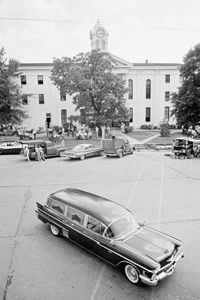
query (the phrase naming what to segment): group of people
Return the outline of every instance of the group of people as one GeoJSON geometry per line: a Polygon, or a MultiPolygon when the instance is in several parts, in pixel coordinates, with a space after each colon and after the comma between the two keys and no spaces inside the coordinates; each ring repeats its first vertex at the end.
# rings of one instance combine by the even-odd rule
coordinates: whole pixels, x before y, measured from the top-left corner
{"type": "MultiPolygon", "coordinates": [[[[36,157],[37,161],[43,161],[41,160],[45,161],[45,158],[43,148],[42,149],[41,145],[36,145],[35,148],[36,157]]],[[[24,155],[30,163],[30,151],[28,147],[29,146],[25,146],[24,151],[24,155]]]]}

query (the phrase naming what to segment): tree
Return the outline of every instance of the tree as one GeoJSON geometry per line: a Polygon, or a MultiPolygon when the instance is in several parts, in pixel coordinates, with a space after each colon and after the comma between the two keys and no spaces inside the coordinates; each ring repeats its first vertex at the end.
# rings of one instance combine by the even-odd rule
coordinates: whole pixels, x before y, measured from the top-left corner
{"type": "Polygon", "coordinates": [[[4,48],[1,48],[0,51],[0,124],[8,125],[17,125],[21,124],[24,119],[28,117],[26,113],[22,108],[22,103],[23,95],[21,92],[21,87],[17,84],[16,79],[19,74],[17,71],[18,67],[18,62],[13,59],[9,59],[8,63],[6,63],[5,52],[4,48]]]}
{"type": "Polygon", "coordinates": [[[172,102],[174,106],[172,111],[172,115],[176,116],[177,124],[179,127],[183,126],[187,128],[190,126],[196,126],[200,121],[200,44],[198,44],[187,53],[183,60],[184,64],[181,66],[180,73],[182,80],[182,84],[178,90],[178,92],[172,94],[172,102]]]}
{"type": "Polygon", "coordinates": [[[169,123],[164,120],[164,122],[163,120],[160,124],[160,136],[162,137],[166,137],[170,136],[170,127],[169,123]]]}
{"type": "Polygon", "coordinates": [[[61,93],[73,95],[73,102],[76,106],[76,110],[80,110],[80,116],[79,121],[88,124],[94,123],[98,126],[104,125],[109,122],[120,119],[124,119],[128,117],[128,111],[124,104],[124,96],[127,91],[121,79],[113,73],[114,65],[111,56],[106,52],[102,52],[98,50],[92,50],[91,52],[85,53],[81,53],[72,58],[65,57],[61,59],[54,59],[53,63],[53,67],[51,75],[51,79],[60,91],[61,93]]]}

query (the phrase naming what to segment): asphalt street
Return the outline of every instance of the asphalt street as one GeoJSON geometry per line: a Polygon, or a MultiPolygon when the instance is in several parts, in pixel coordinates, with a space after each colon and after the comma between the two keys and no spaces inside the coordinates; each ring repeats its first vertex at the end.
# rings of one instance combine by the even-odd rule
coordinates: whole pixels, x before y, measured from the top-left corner
{"type": "Polygon", "coordinates": [[[200,246],[200,159],[174,159],[162,152],[140,151],[121,159],[115,158],[98,157],[89,159],[72,161],[65,158],[53,158],[40,162],[28,162],[20,155],[0,155],[0,299],[7,300],[33,300],[37,299],[60,300],[141,300],[155,300],[159,299],[170,300],[200,300],[200,288],[199,284],[200,270],[199,250],[200,246]],[[36,218],[35,210],[37,201],[44,204],[49,194],[65,187],[76,187],[100,195],[118,202],[126,206],[134,212],[136,219],[178,238],[184,242],[185,256],[177,265],[174,274],[161,282],[155,287],[137,287],[128,282],[122,271],[113,267],[64,238],[56,238],[50,233],[49,228],[36,218]]]}

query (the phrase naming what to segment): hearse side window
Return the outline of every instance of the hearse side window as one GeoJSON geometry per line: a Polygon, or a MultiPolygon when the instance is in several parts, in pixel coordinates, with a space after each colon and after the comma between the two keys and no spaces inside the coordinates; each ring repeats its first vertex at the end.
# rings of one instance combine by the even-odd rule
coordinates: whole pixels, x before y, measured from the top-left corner
{"type": "Polygon", "coordinates": [[[61,203],[60,203],[57,201],[53,199],[52,199],[50,203],[49,207],[55,211],[60,213],[63,214],[64,214],[65,210],[65,205],[61,203]]]}
{"type": "Polygon", "coordinates": [[[85,217],[84,213],[81,212],[76,210],[76,209],[69,207],[67,212],[67,216],[70,220],[79,224],[82,225],[84,224],[84,217],[85,217]]]}
{"type": "Polygon", "coordinates": [[[103,235],[103,234],[105,230],[105,225],[100,222],[97,220],[89,216],[88,217],[87,226],[86,224],[87,229],[88,229],[98,234],[103,235]]]}

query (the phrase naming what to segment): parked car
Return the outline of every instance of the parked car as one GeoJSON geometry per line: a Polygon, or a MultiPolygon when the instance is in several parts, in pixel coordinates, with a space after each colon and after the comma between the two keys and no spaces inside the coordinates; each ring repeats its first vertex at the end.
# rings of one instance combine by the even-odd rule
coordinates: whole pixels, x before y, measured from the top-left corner
{"type": "Polygon", "coordinates": [[[14,141],[11,142],[9,141],[7,142],[3,142],[5,143],[0,144],[0,154],[19,154],[22,150],[23,147],[21,143],[14,141]]]}
{"type": "Polygon", "coordinates": [[[79,144],[69,151],[66,151],[62,153],[62,156],[65,156],[71,159],[78,159],[83,160],[88,157],[101,156],[103,155],[103,149],[92,144],[79,144]]]}
{"type": "Polygon", "coordinates": [[[120,158],[128,154],[133,154],[135,148],[132,144],[131,146],[129,142],[127,139],[117,138],[114,137],[116,136],[113,136],[112,139],[107,139],[103,140],[103,147],[104,153],[107,157],[110,156],[115,156],[120,158]]]}
{"type": "MultiPolygon", "coordinates": [[[[44,157],[46,158],[50,157],[61,156],[61,153],[66,150],[66,148],[60,145],[55,144],[52,142],[48,140],[28,140],[20,143],[26,143],[24,144],[28,145],[29,151],[29,155],[30,159],[37,160],[37,157],[35,149],[36,145],[42,147],[44,153],[44,157]]],[[[23,151],[22,149],[22,153],[23,155],[23,151]]]]}
{"type": "Polygon", "coordinates": [[[174,154],[175,158],[179,158],[182,157],[187,158],[196,157],[200,157],[200,140],[193,139],[189,137],[178,137],[173,140],[173,146],[172,151],[174,154]]]}
{"type": "Polygon", "coordinates": [[[173,273],[178,260],[184,256],[183,249],[183,243],[179,240],[162,232],[145,225],[136,222],[131,211],[119,204],[115,202],[94,194],[84,191],[72,188],[67,188],[50,194],[44,206],[37,202],[37,208],[36,212],[38,219],[44,223],[49,225],[52,234],[56,236],[61,235],[76,243],[115,266],[122,266],[126,276],[129,281],[134,284],[138,284],[143,283],[149,285],[156,285],[159,281],[173,273]]]}

